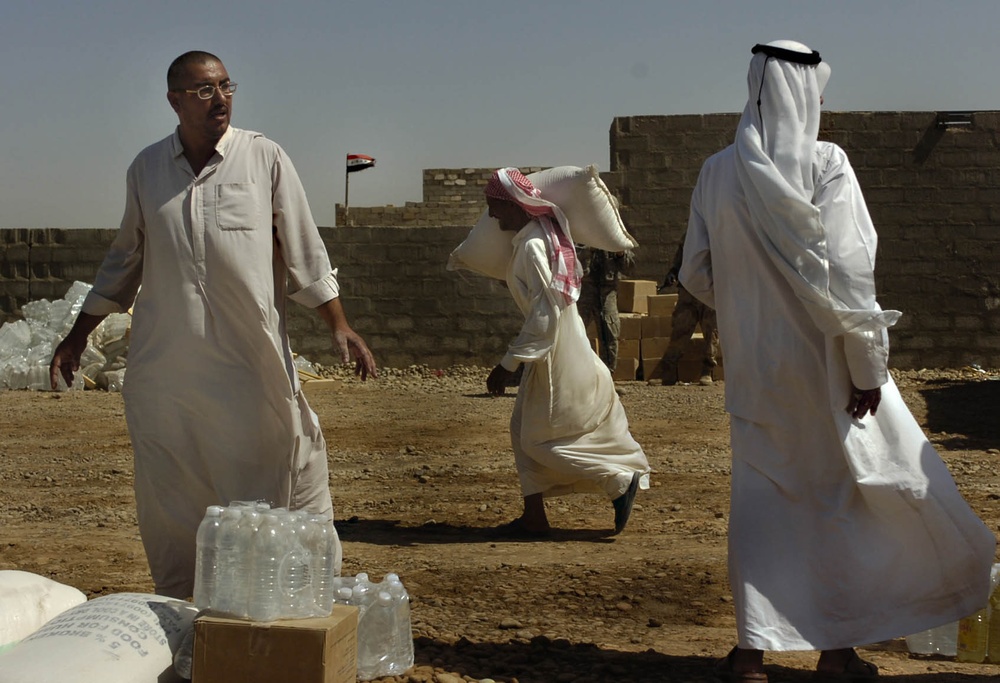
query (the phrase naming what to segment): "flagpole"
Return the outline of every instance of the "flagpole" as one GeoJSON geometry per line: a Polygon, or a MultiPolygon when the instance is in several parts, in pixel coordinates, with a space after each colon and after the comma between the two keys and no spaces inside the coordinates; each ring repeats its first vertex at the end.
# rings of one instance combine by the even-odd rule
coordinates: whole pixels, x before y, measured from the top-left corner
{"type": "Polygon", "coordinates": [[[345,221],[345,225],[349,225],[349,182],[350,174],[345,162],[345,197],[344,206],[345,210],[344,215],[345,221]]]}

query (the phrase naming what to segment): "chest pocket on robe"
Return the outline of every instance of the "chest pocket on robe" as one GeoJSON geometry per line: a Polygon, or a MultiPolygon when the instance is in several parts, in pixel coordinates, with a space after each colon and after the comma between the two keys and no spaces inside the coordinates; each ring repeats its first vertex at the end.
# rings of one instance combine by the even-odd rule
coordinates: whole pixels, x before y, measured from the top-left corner
{"type": "Polygon", "coordinates": [[[258,226],[259,208],[257,204],[255,186],[253,182],[238,182],[236,183],[220,183],[215,186],[215,220],[220,230],[229,231],[244,231],[255,230],[258,226]]]}

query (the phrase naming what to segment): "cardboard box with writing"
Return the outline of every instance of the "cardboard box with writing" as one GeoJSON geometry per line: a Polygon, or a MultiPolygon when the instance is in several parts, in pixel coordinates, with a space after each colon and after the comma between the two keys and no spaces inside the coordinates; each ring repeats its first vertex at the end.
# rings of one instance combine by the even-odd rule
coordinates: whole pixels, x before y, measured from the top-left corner
{"type": "Polygon", "coordinates": [[[656,295],[657,282],[650,280],[618,280],[617,287],[618,311],[623,312],[628,312],[646,314],[648,310],[648,304],[647,300],[650,295],[656,295]]]}
{"type": "Polygon", "coordinates": [[[192,683],[273,683],[277,681],[294,681],[298,683],[355,683],[357,672],[357,633],[358,611],[356,607],[337,604],[329,617],[279,620],[272,622],[256,622],[211,615],[199,616],[195,622],[195,639],[193,656],[192,683]]]}

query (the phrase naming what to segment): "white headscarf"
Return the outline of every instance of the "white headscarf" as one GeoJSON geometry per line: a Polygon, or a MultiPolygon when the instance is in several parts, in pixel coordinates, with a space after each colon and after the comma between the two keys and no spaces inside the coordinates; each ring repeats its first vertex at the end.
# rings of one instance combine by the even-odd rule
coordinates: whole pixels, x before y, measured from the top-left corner
{"type": "MultiPolygon", "coordinates": [[[[872,309],[852,308],[831,292],[826,234],[819,210],[813,203],[817,158],[815,153],[820,120],[820,97],[830,74],[830,68],[820,60],[819,54],[794,41],[776,41],[754,49],[748,73],[749,98],[738,127],[735,143],[738,174],[758,236],[773,262],[786,278],[820,330],[829,335],[838,335],[853,330],[874,330],[892,325],[900,315],[894,311],[882,311],[875,303],[872,309]]],[[[859,268],[859,276],[874,278],[870,268],[859,268]]]]}

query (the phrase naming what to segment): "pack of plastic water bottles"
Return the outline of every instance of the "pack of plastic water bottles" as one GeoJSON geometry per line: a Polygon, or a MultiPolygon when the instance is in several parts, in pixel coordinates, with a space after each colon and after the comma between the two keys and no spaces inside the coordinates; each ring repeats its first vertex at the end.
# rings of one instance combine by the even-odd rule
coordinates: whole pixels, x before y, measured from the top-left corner
{"type": "Polygon", "coordinates": [[[265,503],[235,503],[227,507],[212,506],[208,508],[197,533],[197,545],[194,602],[197,607],[255,621],[326,616],[331,613],[334,599],[336,564],[336,538],[332,522],[323,516],[279,508],[272,509],[265,503]]]}
{"type": "Polygon", "coordinates": [[[335,591],[335,602],[359,607],[357,666],[357,679],[365,681],[383,677],[400,675],[414,665],[414,652],[410,614],[409,596],[397,574],[388,573],[380,583],[371,583],[367,573],[360,573],[353,577],[338,577],[334,579],[335,591]]]}

